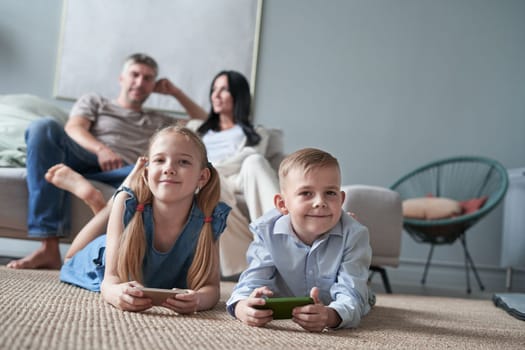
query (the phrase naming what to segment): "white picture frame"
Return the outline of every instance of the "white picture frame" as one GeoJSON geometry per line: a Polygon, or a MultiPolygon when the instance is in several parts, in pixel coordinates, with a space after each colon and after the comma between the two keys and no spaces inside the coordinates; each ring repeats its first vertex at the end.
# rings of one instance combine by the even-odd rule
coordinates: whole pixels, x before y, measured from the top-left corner
{"type": "MultiPolygon", "coordinates": [[[[116,98],[119,91],[118,79],[124,59],[132,53],[141,52],[151,55],[159,64],[159,78],[166,77],[204,108],[209,108],[209,91],[212,78],[223,69],[239,71],[246,76],[254,94],[262,8],[262,0],[70,0],[64,0],[62,24],[55,79],[54,94],[57,99],[75,100],[85,93],[95,92],[110,98],[116,98]]],[[[183,113],[183,109],[174,98],[153,93],[145,104],[146,108],[183,113]]]]}

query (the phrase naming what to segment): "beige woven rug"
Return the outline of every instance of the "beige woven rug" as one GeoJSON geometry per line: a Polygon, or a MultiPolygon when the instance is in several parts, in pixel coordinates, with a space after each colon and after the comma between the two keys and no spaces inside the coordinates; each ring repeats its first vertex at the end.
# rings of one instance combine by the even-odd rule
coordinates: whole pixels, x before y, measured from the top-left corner
{"type": "Polygon", "coordinates": [[[375,349],[525,349],[525,323],[510,316],[504,311],[494,306],[491,301],[402,295],[378,295],[376,306],[357,329],[310,333],[301,329],[289,320],[274,321],[264,328],[249,327],[230,317],[225,310],[225,301],[234,284],[223,282],[221,301],[213,310],[190,316],[179,316],[164,308],[156,307],[144,313],[122,312],[103,302],[98,294],[58,282],[58,271],[29,270],[23,271],[12,270],[0,266],[0,349],[172,349],[375,349]]]}

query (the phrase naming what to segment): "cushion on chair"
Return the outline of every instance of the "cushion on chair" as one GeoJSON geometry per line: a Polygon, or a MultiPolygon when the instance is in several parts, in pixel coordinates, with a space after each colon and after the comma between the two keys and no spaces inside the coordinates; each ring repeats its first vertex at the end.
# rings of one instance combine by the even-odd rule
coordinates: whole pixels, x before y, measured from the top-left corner
{"type": "Polygon", "coordinates": [[[452,199],[441,197],[423,197],[419,198],[412,198],[404,200],[402,204],[403,212],[403,216],[408,218],[432,220],[447,218],[462,214],[463,210],[459,202],[452,199]]]}
{"type": "Polygon", "coordinates": [[[462,209],[462,214],[467,214],[472,213],[480,209],[484,205],[488,198],[488,196],[482,196],[484,197],[470,199],[470,200],[461,201],[459,202],[462,209]]]}

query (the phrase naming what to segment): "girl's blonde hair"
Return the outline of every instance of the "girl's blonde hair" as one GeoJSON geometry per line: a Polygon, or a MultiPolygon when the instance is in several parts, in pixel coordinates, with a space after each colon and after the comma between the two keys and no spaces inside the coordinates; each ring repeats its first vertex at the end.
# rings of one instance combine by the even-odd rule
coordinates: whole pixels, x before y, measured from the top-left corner
{"type": "MultiPolygon", "coordinates": [[[[117,269],[119,277],[122,281],[136,280],[142,283],[143,278],[142,273],[143,260],[146,250],[145,230],[141,212],[136,211],[123,233],[119,250],[117,269]]],[[[208,167],[211,175],[207,183],[196,193],[196,203],[206,218],[211,217],[214,209],[218,204],[220,197],[220,183],[217,171],[208,161],[206,148],[199,136],[189,129],[175,124],[159,131],[150,139],[149,148],[160,136],[172,133],[184,136],[189,141],[193,144],[201,159],[201,169],[208,167]]],[[[215,243],[211,223],[205,223],[200,233],[193,261],[188,272],[187,281],[189,288],[196,290],[205,285],[215,271],[214,265],[217,260],[217,251],[214,247],[215,243]]],[[[153,195],[145,181],[145,168],[142,168],[142,173],[134,178],[130,186],[136,195],[139,205],[152,202],[153,195]]]]}

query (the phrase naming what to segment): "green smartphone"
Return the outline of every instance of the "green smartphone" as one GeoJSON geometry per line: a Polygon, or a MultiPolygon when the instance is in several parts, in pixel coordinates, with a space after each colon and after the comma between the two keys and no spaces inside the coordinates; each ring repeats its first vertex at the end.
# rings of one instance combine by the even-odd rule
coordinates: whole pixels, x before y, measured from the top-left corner
{"type": "Polygon", "coordinates": [[[273,319],[288,319],[292,318],[292,311],[295,307],[302,306],[314,303],[313,299],[309,297],[281,297],[277,298],[266,298],[266,304],[262,305],[253,306],[258,309],[269,309],[273,310],[273,319]]]}

